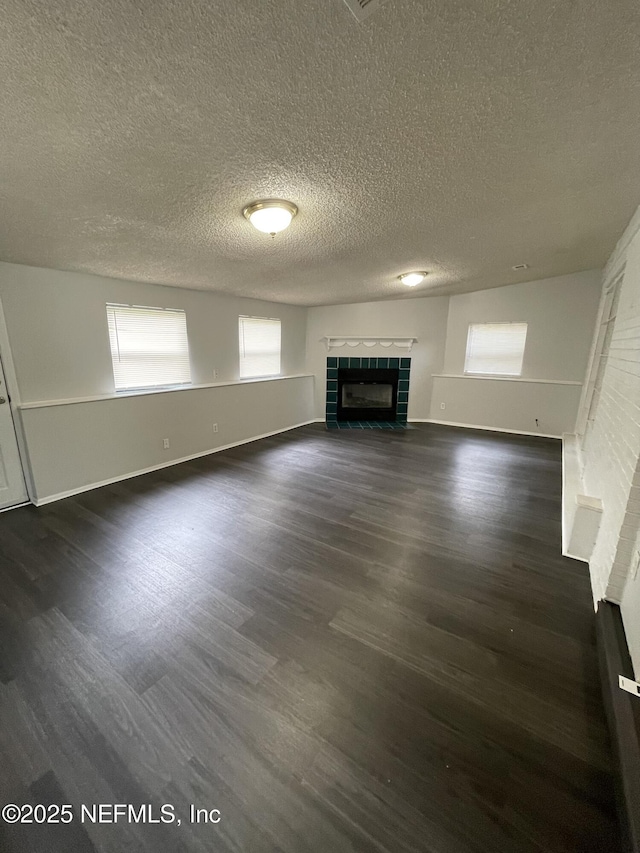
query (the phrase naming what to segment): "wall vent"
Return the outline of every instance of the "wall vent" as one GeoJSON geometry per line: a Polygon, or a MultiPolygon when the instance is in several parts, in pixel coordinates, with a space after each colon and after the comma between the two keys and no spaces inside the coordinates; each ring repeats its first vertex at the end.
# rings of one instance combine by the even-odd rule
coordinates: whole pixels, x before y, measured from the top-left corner
{"type": "Polygon", "coordinates": [[[370,16],[375,10],[381,6],[384,0],[343,0],[356,19],[360,22],[370,16]]]}

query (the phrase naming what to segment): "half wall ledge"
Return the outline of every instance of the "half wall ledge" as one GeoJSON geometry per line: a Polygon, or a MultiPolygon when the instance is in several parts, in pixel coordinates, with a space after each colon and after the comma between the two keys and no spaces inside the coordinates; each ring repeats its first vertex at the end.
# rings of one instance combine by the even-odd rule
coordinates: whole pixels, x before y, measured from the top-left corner
{"type": "Polygon", "coordinates": [[[562,465],[562,551],[563,555],[586,562],[590,560],[600,527],[602,516],[602,503],[599,498],[586,495],[584,489],[578,437],[574,434],[564,433],[562,439],[563,444],[562,465]]]}
{"type": "Polygon", "coordinates": [[[640,853],[640,699],[629,694],[619,687],[619,675],[634,679],[634,674],[619,606],[607,601],[599,601],[596,614],[597,644],[603,697],[616,767],[616,795],[625,851],[629,853],[640,853]]]}

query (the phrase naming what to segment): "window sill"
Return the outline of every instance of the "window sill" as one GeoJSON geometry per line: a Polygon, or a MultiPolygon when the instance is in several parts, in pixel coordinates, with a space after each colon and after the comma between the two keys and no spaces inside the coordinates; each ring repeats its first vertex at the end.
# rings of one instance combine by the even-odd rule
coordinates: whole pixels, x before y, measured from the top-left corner
{"type": "Polygon", "coordinates": [[[114,392],[112,394],[29,402],[21,403],[16,407],[20,410],[35,409],[99,401],[128,399],[133,397],[194,391],[221,387],[243,385],[266,382],[270,382],[293,379],[313,377],[313,374],[293,374],[258,378],[237,380],[200,384],[184,385],[161,388],[114,392]]]}
{"type": "Polygon", "coordinates": [[[583,385],[582,381],[526,378],[518,376],[509,376],[494,374],[433,374],[433,378],[462,379],[502,381],[539,384],[549,384],[579,386],[583,385]]]}

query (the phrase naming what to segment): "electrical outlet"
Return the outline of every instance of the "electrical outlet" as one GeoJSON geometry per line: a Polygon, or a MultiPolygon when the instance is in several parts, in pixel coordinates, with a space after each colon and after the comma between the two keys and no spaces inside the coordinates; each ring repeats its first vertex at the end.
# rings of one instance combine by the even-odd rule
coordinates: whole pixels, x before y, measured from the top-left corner
{"type": "Polygon", "coordinates": [[[168,438],[164,438],[163,441],[163,448],[165,449],[169,449],[170,447],[170,441],[168,438]]]}
{"type": "Polygon", "coordinates": [[[216,380],[219,378],[219,370],[217,369],[213,369],[213,379],[216,380]]]}
{"type": "Polygon", "coordinates": [[[214,433],[218,433],[218,425],[219,424],[215,423],[213,425],[213,431],[214,433]]]}
{"type": "Polygon", "coordinates": [[[447,405],[443,402],[441,402],[440,407],[441,410],[445,410],[446,406],[447,405]]]}

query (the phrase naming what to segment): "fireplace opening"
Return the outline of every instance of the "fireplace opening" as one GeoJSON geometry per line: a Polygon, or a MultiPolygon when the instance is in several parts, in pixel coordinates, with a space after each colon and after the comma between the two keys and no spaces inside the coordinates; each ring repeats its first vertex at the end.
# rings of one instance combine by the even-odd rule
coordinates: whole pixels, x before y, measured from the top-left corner
{"type": "Polygon", "coordinates": [[[337,421],[384,421],[395,420],[396,414],[399,370],[395,369],[358,369],[340,368],[338,372],[337,421]]]}
{"type": "Polygon", "coordinates": [[[378,384],[375,382],[359,382],[355,383],[345,383],[342,387],[342,408],[381,408],[392,409],[393,389],[392,385],[386,384],[378,384]]]}

